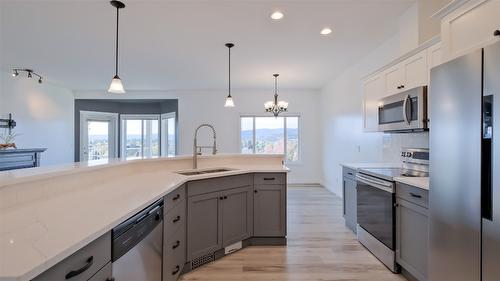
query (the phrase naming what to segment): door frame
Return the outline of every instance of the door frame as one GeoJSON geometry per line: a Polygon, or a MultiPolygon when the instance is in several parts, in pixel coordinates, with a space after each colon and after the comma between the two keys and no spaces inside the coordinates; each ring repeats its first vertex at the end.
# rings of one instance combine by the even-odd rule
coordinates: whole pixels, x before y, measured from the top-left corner
{"type": "Polygon", "coordinates": [[[167,112],[169,113],[164,113],[160,114],[160,155],[163,157],[169,157],[168,154],[168,122],[166,130],[163,126],[163,120],[174,118],[175,129],[174,127],[175,134],[175,138],[174,141],[175,147],[174,156],[176,156],[178,151],[177,138],[178,138],[177,125],[177,119],[176,112],[167,112]]]}
{"type": "Polygon", "coordinates": [[[109,152],[113,152],[113,155],[109,155],[108,158],[114,158],[118,157],[118,135],[119,127],[118,120],[119,114],[117,113],[102,112],[92,111],[85,111],[81,110],[80,113],[80,139],[79,152],[80,162],[89,160],[85,156],[84,149],[81,149],[87,144],[88,136],[88,130],[87,121],[98,121],[109,122],[110,126],[109,131],[109,140],[113,140],[109,142],[109,152]]]}

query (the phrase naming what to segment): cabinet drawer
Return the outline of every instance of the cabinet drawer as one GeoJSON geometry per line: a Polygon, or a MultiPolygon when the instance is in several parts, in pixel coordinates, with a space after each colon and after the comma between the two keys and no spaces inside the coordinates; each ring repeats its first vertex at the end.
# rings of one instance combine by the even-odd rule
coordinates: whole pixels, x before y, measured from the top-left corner
{"type": "Polygon", "coordinates": [[[343,167],[343,176],[344,178],[348,178],[354,180],[356,180],[356,173],[357,173],[356,169],[354,169],[347,167],[343,167]]]}
{"type": "Polygon", "coordinates": [[[87,281],[98,271],[111,261],[111,234],[109,232],[89,244],[72,255],[46,271],[32,280],[36,281],[56,281],[69,279],[72,281],[87,281]]]}
{"type": "Polygon", "coordinates": [[[163,271],[163,281],[173,281],[177,280],[182,271],[183,268],[185,263],[185,255],[181,254],[176,254],[178,255],[169,256],[164,260],[163,271]]]}
{"type": "Polygon", "coordinates": [[[215,178],[193,181],[188,183],[188,196],[191,196],[216,192],[246,186],[253,185],[253,174],[246,174],[244,175],[240,175],[215,178]]]}
{"type": "Polygon", "coordinates": [[[100,270],[92,277],[87,281],[109,281],[113,280],[112,271],[112,264],[110,261],[105,267],[100,270]]]}
{"type": "Polygon", "coordinates": [[[182,200],[184,201],[179,202],[177,206],[173,209],[164,214],[164,236],[168,238],[171,235],[175,233],[181,228],[186,228],[186,200],[182,200]]]}
{"type": "Polygon", "coordinates": [[[170,210],[174,208],[181,202],[185,200],[186,194],[186,187],[187,186],[183,185],[168,194],[164,197],[164,212],[168,212],[170,210]]]}
{"type": "Polygon", "coordinates": [[[420,188],[400,183],[397,183],[397,188],[396,193],[397,197],[401,198],[408,201],[428,209],[428,191],[420,188]]]}
{"type": "MultiPolygon", "coordinates": [[[[186,233],[185,228],[181,228],[171,236],[167,236],[164,245],[164,251],[163,255],[164,259],[164,264],[166,264],[171,260],[177,261],[180,263],[184,264],[186,260],[186,233]]],[[[172,268],[165,268],[166,272],[172,268]]]]}
{"type": "Polygon", "coordinates": [[[279,184],[281,185],[286,184],[286,174],[284,173],[258,173],[260,174],[255,174],[254,179],[254,183],[255,185],[266,184],[279,184]]]}

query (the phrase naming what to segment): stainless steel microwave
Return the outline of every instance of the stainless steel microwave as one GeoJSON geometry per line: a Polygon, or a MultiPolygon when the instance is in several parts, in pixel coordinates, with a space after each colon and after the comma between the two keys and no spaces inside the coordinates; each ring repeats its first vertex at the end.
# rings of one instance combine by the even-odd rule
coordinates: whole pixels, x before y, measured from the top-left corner
{"type": "Polygon", "coordinates": [[[411,89],[404,92],[387,97],[380,100],[378,110],[378,125],[379,131],[388,132],[407,132],[424,131],[428,129],[427,102],[427,86],[423,86],[411,89]]]}

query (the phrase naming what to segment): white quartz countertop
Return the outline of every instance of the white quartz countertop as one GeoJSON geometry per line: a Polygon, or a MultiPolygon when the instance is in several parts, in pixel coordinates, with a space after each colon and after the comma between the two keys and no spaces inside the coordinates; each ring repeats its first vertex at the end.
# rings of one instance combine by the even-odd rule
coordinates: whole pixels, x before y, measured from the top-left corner
{"type": "Polygon", "coordinates": [[[175,172],[190,169],[191,157],[163,158],[150,160],[118,161],[96,166],[83,163],[53,168],[40,168],[0,173],[0,281],[25,281],[30,280],[110,230],[125,220],[186,182],[191,180],[258,172],[288,172],[288,168],[283,165],[283,155],[268,156],[218,155],[219,156],[199,157],[199,168],[228,168],[232,171],[192,176],[183,176],[175,172]]]}
{"type": "Polygon", "coordinates": [[[422,189],[429,190],[429,177],[397,177],[393,179],[397,182],[398,182],[417,187],[422,189]]]}
{"type": "Polygon", "coordinates": [[[373,168],[399,168],[402,166],[401,163],[342,163],[341,166],[350,168],[354,169],[373,168]]]}

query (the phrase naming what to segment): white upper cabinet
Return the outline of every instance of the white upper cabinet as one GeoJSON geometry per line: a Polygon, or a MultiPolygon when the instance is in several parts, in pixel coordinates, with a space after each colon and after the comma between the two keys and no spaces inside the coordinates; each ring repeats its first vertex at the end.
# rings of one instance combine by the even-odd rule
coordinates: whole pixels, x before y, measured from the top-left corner
{"type": "Polygon", "coordinates": [[[385,92],[389,95],[397,93],[401,91],[402,90],[405,78],[404,70],[401,64],[398,64],[394,66],[389,68],[385,71],[384,71],[382,75],[384,80],[385,80],[385,92]]]}
{"type": "Polygon", "coordinates": [[[402,68],[404,69],[405,77],[402,90],[406,90],[411,89],[416,87],[428,85],[428,78],[427,55],[427,50],[424,50],[419,53],[413,56],[406,60],[402,64],[402,68]]]}
{"type": "Polygon", "coordinates": [[[499,40],[499,36],[494,35],[496,30],[500,30],[500,1],[496,0],[455,0],[435,15],[442,18],[441,25],[441,31],[443,43],[443,52],[445,60],[450,60],[474,50],[483,47],[499,40]]]}
{"type": "Polygon", "coordinates": [[[364,112],[364,131],[369,132],[374,132],[378,131],[378,106],[379,100],[385,95],[384,75],[374,75],[363,82],[364,96],[363,108],[364,112]]]}
{"type": "Polygon", "coordinates": [[[442,43],[440,42],[430,47],[427,51],[427,56],[429,72],[430,74],[430,69],[439,65],[443,62],[443,56],[442,43]]]}

